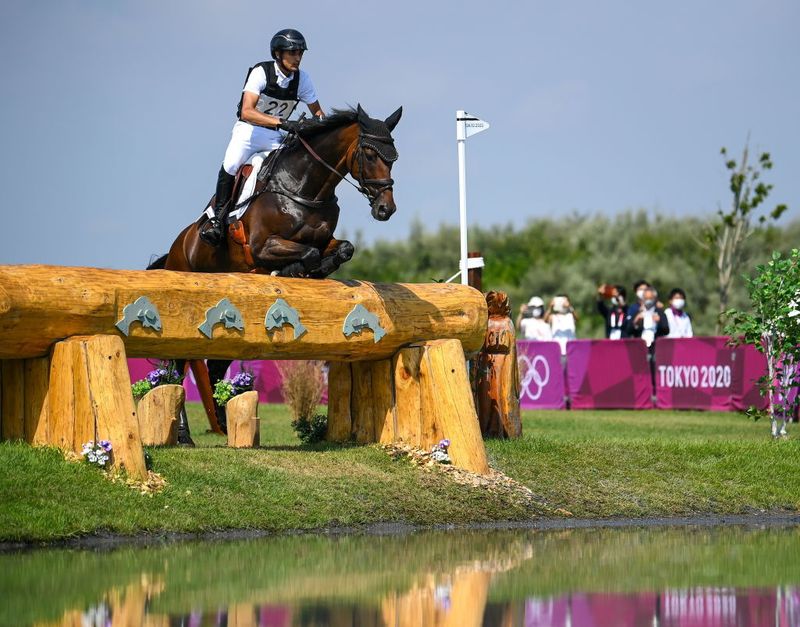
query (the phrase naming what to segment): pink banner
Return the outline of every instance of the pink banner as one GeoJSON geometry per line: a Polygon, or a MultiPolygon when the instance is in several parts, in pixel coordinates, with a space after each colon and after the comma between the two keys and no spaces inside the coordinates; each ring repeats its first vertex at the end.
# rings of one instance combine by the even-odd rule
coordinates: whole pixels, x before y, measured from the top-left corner
{"type": "Polygon", "coordinates": [[[562,364],[560,347],[558,343],[554,341],[518,340],[517,345],[517,352],[520,376],[520,406],[524,409],[563,409],[565,405],[565,387],[564,368],[562,364]]]}
{"type": "MultiPolygon", "coordinates": [[[[259,403],[284,403],[281,391],[281,377],[277,366],[277,362],[269,360],[258,360],[256,361],[234,361],[228,371],[227,377],[231,378],[241,371],[243,367],[254,374],[255,388],[259,393],[259,403]]],[[[131,381],[134,382],[144,378],[146,374],[158,366],[158,360],[138,359],[128,359],[131,381]]],[[[186,398],[190,401],[199,401],[200,398],[192,372],[189,370],[184,381],[184,386],[186,390],[186,398]]],[[[322,404],[327,404],[327,384],[323,393],[322,404]]]]}
{"type": "Polygon", "coordinates": [[[574,340],[567,343],[567,386],[572,408],[579,409],[645,409],[652,408],[652,385],[646,345],[641,339],[623,339],[621,340],[574,340]]]}
{"type": "Polygon", "coordinates": [[[728,337],[696,337],[694,338],[662,338],[656,341],[655,356],[655,373],[656,407],[666,409],[693,409],[727,411],[734,409],[733,396],[736,389],[736,361],[733,349],[727,345],[728,337]]]}
{"type": "Polygon", "coordinates": [[[758,380],[767,373],[767,367],[766,356],[760,352],[752,345],[742,345],[735,348],[735,355],[736,367],[734,371],[735,384],[732,399],[732,405],[735,410],[746,410],[752,406],[762,409],[766,408],[768,400],[765,396],[761,396],[758,386],[758,380]]]}

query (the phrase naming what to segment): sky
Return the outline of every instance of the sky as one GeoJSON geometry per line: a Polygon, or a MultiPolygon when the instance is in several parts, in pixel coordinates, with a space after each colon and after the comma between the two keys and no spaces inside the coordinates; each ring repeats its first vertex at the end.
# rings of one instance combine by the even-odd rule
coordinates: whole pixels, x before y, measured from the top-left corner
{"type": "Polygon", "coordinates": [[[5,200],[0,228],[0,261],[141,269],[153,254],[165,253],[178,232],[197,217],[212,194],[247,68],[269,57],[268,44],[274,31],[293,26],[305,34],[310,48],[303,61],[325,108],[360,104],[374,117],[384,118],[402,104],[404,115],[394,133],[400,157],[393,170],[398,211],[387,223],[371,219],[367,202],[344,184],[338,188],[342,216],[336,236],[367,240],[406,238],[415,219],[433,228],[459,222],[455,112],[461,108],[489,122],[492,128],[467,140],[467,216],[471,225],[523,225],[531,219],[579,213],[608,215],[639,208],[680,216],[709,216],[729,201],[726,172],[719,150],[724,145],[737,156],[749,136],[752,149],[771,152],[775,165],[767,180],[775,185],[770,202],[790,205],[785,220],[800,217],[800,37],[800,4],[795,0],[678,0],[668,3],[580,0],[508,2],[368,2],[349,0],[291,3],[189,0],[4,0],[0,5],[0,54],[2,58],[0,182],[5,200]]]}

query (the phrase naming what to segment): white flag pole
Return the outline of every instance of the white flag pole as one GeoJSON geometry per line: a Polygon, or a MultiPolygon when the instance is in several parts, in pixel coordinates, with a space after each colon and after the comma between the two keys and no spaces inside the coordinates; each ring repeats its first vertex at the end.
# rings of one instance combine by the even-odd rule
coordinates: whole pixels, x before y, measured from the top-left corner
{"type": "MultiPolygon", "coordinates": [[[[468,285],[468,258],[467,224],[466,205],[466,181],[465,146],[466,138],[489,128],[488,123],[459,109],[456,113],[457,146],[458,152],[459,184],[460,237],[460,264],[461,284],[468,285]]],[[[484,261],[475,259],[474,267],[482,267],[484,261]]]]}
{"type": "Polygon", "coordinates": [[[461,283],[465,285],[468,284],[467,259],[468,253],[467,230],[466,197],[466,167],[465,163],[466,119],[467,115],[465,111],[458,110],[457,113],[457,138],[458,160],[459,190],[460,234],[460,263],[461,283]]]}

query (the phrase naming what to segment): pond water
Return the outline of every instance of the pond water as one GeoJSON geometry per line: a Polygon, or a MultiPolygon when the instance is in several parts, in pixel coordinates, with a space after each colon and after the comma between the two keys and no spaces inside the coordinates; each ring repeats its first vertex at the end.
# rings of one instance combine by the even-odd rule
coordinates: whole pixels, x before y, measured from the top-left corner
{"type": "Polygon", "coordinates": [[[241,627],[306,625],[363,626],[578,626],[800,626],[800,527],[759,529],[737,528],[602,529],[427,532],[400,535],[296,536],[236,541],[174,543],[158,547],[117,549],[105,551],[46,550],[0,555],[0,625],[237,626],[241,627]]]}

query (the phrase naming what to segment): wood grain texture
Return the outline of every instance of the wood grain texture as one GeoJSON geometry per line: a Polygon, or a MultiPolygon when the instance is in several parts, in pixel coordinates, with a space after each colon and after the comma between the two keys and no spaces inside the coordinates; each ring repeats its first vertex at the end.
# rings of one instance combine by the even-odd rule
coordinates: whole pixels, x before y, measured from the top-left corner
{"type": "Polygon", "coordinates": [[[260,275],[182,273],[166,271],[129,271],[49,266],[20,266],[0,266],[0,359],[45,356],[54,342],[75,335],[107,334],[122,337],[129,357],[275,359],[373,360],[391,358],[399,348],[418,341],[445,338],[460,339],[467,351],[477,351],[482,345],[487,319],[486,304],[481,292],[459,284],[377,284],[355,281],[292,279],[260,275]],[[265,313],[279,296],[298,311],[307,332],[295,341],[287,331],[268,333],[264,326],[265,313]],[[244,316],[243,332],[215,327],[212,341],[198,331],[208,309],[227,296],[244,316]],[[159,332],[134,321],[126,338],[113,325],[123,317],[124,306],[145,295],[158,307],[163,327],[159,332]],[[344,320],[357,303],[376,314],[386,334],[378,343],[369,329],[345,338],[342,332],[344,320]]]}
{"type": "Polygon", "coordinates": [[[182,385],[172,384],[157,386],[144,395],[136,405],[140,434],[143,445],[167,445],[172,446],[177,445],[177,428],[180,412],[185,402],[185,391],[182,385]]]}
{"type": "Polygon", "coordinates": [[[124,347],[119,337],[105,335],[72,338],[68,341],[78,344],[80,348],[79,362],[86,367],[76,371],[76,416],[89,410],[94,418],[97,439],[106,439],[112,442],[114,466],[124,468],[130,477],[142,479],[147,475],[137,417],[130,389],[130,379],[124,347]],[[88,408],[83,405],[88,402],[88,408]]]}
{"type": "Polygon", "coordinates": [[[399,350],[392,361],[395,407],[394,411],[397,427],[395,435],[396,441],[417,447],[423,447],[423,421],[422,416],[419,377],[419,370],[423,349],[419,347],[412,347],[399,350]]]}
{"type": "Polygon", "coordinates": [[[253,390],[237,395],[225,404],[228,429],[228,446],[234,448],[251,448],[260,446],[260,421],[257,416],[258,404],[258,392],[253,390]]]}
{"type": "Polygon", "coordinates": [[[376,441],[387,444],[396,441],[397,424],[396,420],[394,395],[392,377],[392,360],[386,360],[367,362],[370,372],[372,404],[373,433],[376,441]]]}
{"type": "MultiPolygon", "coordinates": [[[[489,466],[474,404],[466,367],[464,353],[459,342],[455,340],[439,340],[425,343],[420,368],[421,403],[423,415],[433,417],[435,437],[444,437],[451,441],[449,452],[453,464],[475,473],[488,474],[489,466]]],[[[427,449],[437,442],[429,440],[424,444],[427,449]]],[[[430,437],[430,431],[424,435],[430,437]]]]}
{"type": "Polygon", "coordinates": [[[356,442],[362,444],[376,442],[375,425],[375,410],[372,389],[372,371],[369,362],[353,362],[351,366],[352,370],[352,382],[351,405],[352,429],[356,442]]]}
{"type": "Polygon", "coordinates": [[[329,367],[328,380],[328,426],[326,440],[337,442],[347,442],[351,439],[352,431],[351,403],[352,383],[352,377],[351,364],[347,362],[331,362],[329,367]]]}
{"type": "Polygon", "coordinates": [[[45,445],[49,443],[49,404],[48,400],[49,386],[50,361],[49,357],[25,359],[24,370],[24,394],[25,398],[24,421],[25,441],[35,445],[45,445]]]}
{"type": "Polygon", "coordinates": [[[75,355],[78,350],[77,342],[63,341],[55,344],[53,348],[50,366],[49,411],[49,444],[65,450],[74,450],[75,420],[75,381],[74,371],[75,355]]]}
{"type": "Polygon", "coordinates": [[[0,384],[3,388],[0,392],[0,412],[2,416],[2,440],[24,440],[25,432],[24,428],[25,416],[24,373],[24,361],[20,359],[5,359],[0,362],[0,384]]]}

